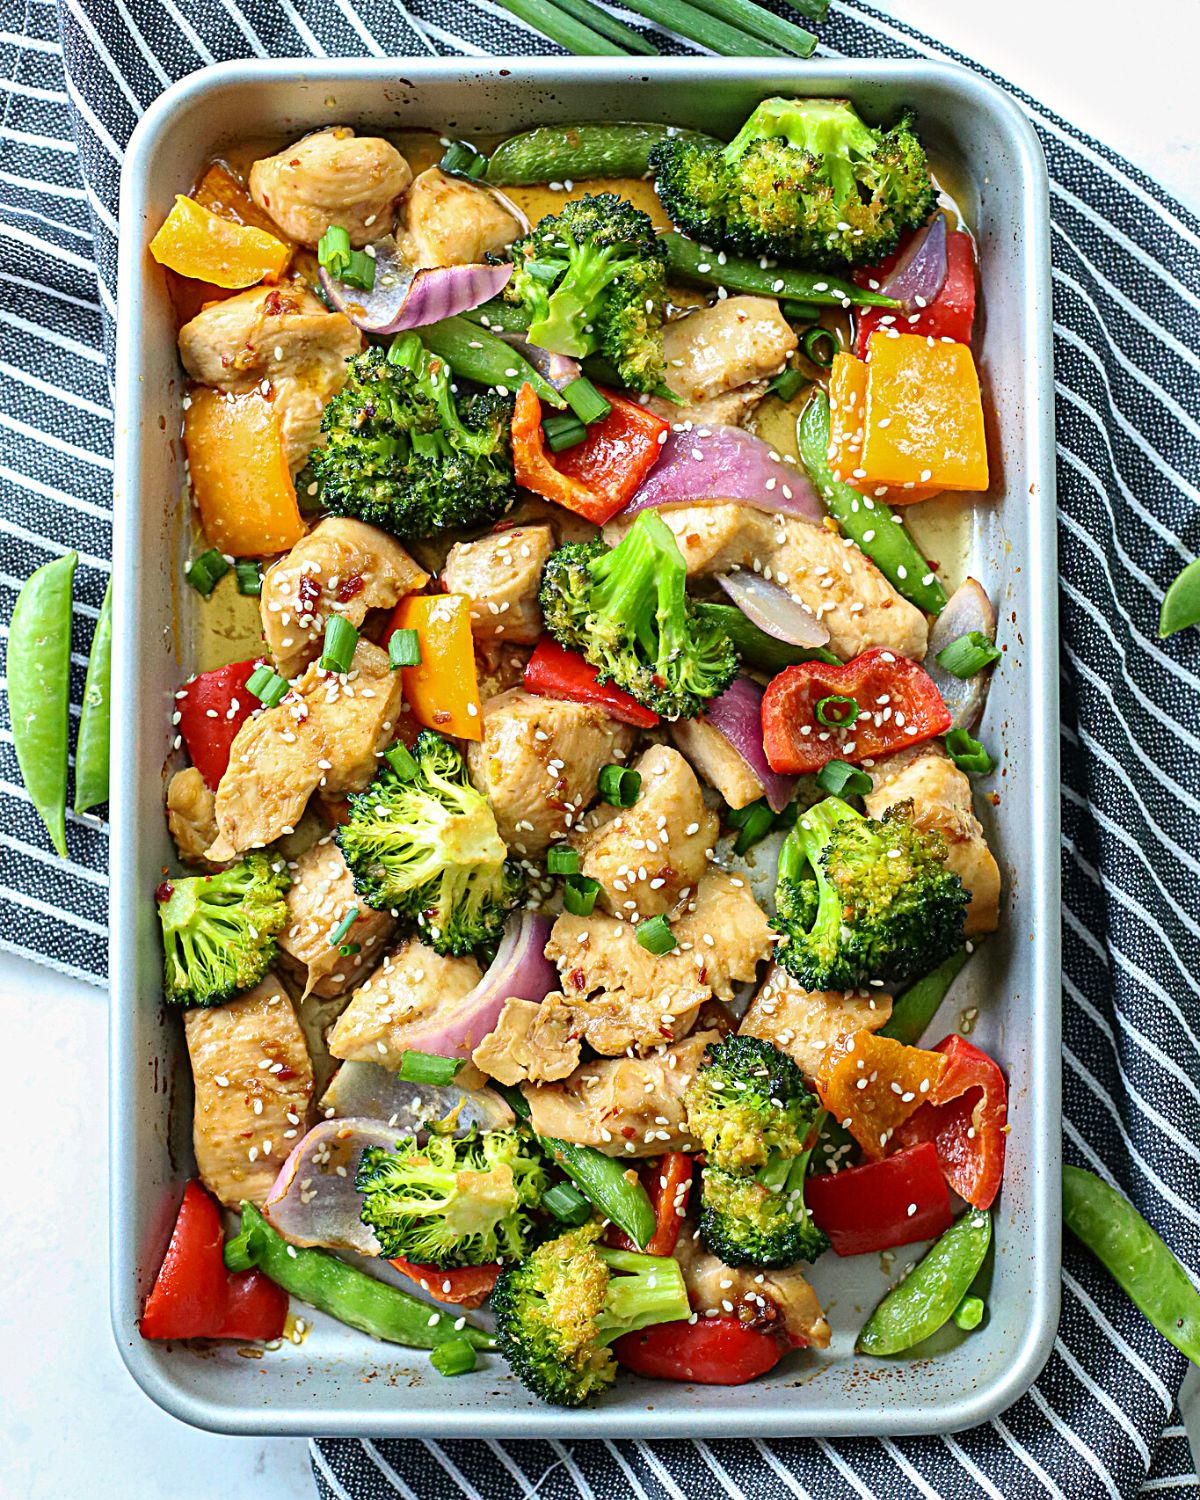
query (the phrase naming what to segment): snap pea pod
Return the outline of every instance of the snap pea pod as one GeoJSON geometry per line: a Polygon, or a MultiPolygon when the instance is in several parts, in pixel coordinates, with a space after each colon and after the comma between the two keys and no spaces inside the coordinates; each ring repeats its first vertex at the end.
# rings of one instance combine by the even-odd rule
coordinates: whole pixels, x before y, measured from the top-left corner
{"type": "Polygon", "coordinates": [[[1063,1218],[1069,1231],[1100,1260],[1150,1323],[1192,1362],[1200,1366],[1200,1293],[1176,1257],[1127,1199],[1091,1173],[1070,1165],[1063,1165],[1063,1218]]]}
{"type": "Polygon", "coordinates": [[[788,666],[802,662],[816,660],[831,664],[837,664],[840,659],[823,648],[805,648],[796,646],[770,636],[753,624],[736,606],[707,602],[697,602],[693,608],[701,620],[718,627],[733,643],[745,665],[774,676],[788,666]]]}
{"type": "Polygon", "coordinates": [[[225,1267],[232,1272],[256,1267],[285,1291],[354,1328],[382,1340],[411,1347],[431,1349],[448,1341],[467,1339],[475,1348],[488,1349],[495,1345],[492,1336],[470,1324],[455,1329],[456,1317],[440,1312],[398,1288],[378,1280],[321,1249],[293,1247],[274,1230],[251,1203],[242,1202],[240,1233],[224,1245],[225,1267]]]}
{"type": "Polygon", "coordinates": [[[1187,627],[1200,623],[1200,559],[1196,559],[1183,568],[1168,589],[1161,607],[1159,633],[1161,639],[1187,627]]]}
{"type": "Polygon", "coordinates": [[[831,423],[828,395],[815,390],[797,422],[797,443],[801,461],[822,501],[841,526],[899,592],[926,613],[937,614],[947,605],[946,593],[899,518],[885,503],[866,497],[833,476],[828,457],[831,423]]]}
{"type": "Polygon", "coordinates": [[[493,333],[458,316],[453,316],[419,329],[420,338],[426,347],[449,364],[455,375],[489,387],[504,387],[514,393],[525,381],[532,385],[539,398],[560,409],[566,406],[564,399],[520,354],[493,333]]]}
{"type": "Polygon", "coordinates": [[[668,277],[705,285],[725,287],[728,291],[790,299],[797,302],[827,306],[854,305],[892,307],[898,305],[894,299],[825,273],[805,271],[786,267],[763,268],[758,260],[727,255],[723,262],[718,261],[718,253],[675,232],[667,232],[660,237],[667,250],[668,277]]]}
{"type": "Polygon", "coordinates": [[[459,315],[462,319],[478,325],[496,334],[507,333],[524,334],[529,329],[530,315],[524,307],[497,297],[459,315]]]}
{"type": "Polygon", "coordinates": [[[578,182],[596,178],[643,177],[649,170],[648,156],[654,145],[671,136],[722,144],[704,133],[661,124],[638,122],[586,122],[574,124],[536,127],[508,139],[492,151],[485,180],[497,186],[521,186],[552,182],[578,182]]]}
{"type": "Polygon", "coordinates": [[[69,692],[72,610],[72,585],[79,554],[71,551],[36,570],[22,587],[11,617],[6,658],[6,672],[13,740],[24,785],[60,856],[66,857],[65,819],[68,771],[69,692]]]}
{"type": "Polygon", "coordinates": [[[952,1318],[982,1265],[991,1241],[991,1213],[970,1209],[942,1235],[903,1281],[886,1294],[867,1320],[856,1341],[856,1352],[880,1356],[904,1352],[932,1335],[952,1318]]]}
{"type": "Polygon", "coordinates": [[[908,1045],[916,1045],[944,999],[952,983],[964,965],[968,956],[967,949],[963,946],[935,969],[902,992],[895,1000],[891,1016],[878,1033],[908,1045]]]}
{"type": "Polygon", "coordinates": [[[75,755],[74,812],[81,813],[108,800],[110,743],[110,697],[112,612],[110,580],[105,593],[90,650],[75,755]]]}

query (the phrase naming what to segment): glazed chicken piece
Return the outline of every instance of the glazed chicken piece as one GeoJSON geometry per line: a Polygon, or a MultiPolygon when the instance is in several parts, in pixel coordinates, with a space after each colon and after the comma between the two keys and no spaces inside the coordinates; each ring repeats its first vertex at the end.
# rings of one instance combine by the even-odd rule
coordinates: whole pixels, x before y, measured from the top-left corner
{"type": "Polygon", "coordinates": [[[215,808],[218,837],[205,853],[210,860],[227,861],[248,849],[261,847],[294,830],[312,793],[319,787],[331,798],[364,789],[375,773],[378,754],[393,739],[393,727],[401,702],[400,674],[390,670],[386,653],[365,639],[359,639],[350,673],[342,677],[311,665],[280,704],[254,715],[241,726],[231,748],[229,765],[217,789],[215,808]]]}
{"type": "Polygon", "coordinates": [[[472,1053],[472,1061],[484,1073],[504,1084],[511,1085],[527,1081],[535,1083],[551,1082],[568,1077],[580,1061],[580,1038],[571,1034],[572,1015],[568,1009],[550,1002],[556,997],[549,997],[544,1004],[513,997],[506,1001],[495,1028],[472,1053]]]}
{"type": "Polygon", "coordinates": [[[587,1062],[561,1083],[522,1088],[530,1107],[532,1129],[541,1136],[594,1146],[608,1156],[634,1158],[699,1147],[688,1134],[683,1095],[700,1062],[706,1047],[720,1039],[720,1031],[706,1028],[645,1058],[614,1058],[587,1062]]]}
{"type": "Polygon", "coordinates": [[[411,1023],[465,997],[479,982],[482,972],[473,957],[445,958],[417,940],[405,940],[355,992],[328,1035],[327,1044],[332,1056],[346,1060],[369,1061],[398,1071],[405,1051],[412,1049],[403,1034],[411,1023]]]}
{"type": "Polygon", "coordinates": [[[599,808],[572,840],[580,856],[581,873],[601,883],[600,903],[610,912],[632,922],[674,911],[698,887],[719,834],[719,819],[705,804],[698,780],[686,759],[670,746],[653,745],[639,759],[634,768],[642,777],[639,799],[628,809],[599,808]]]}
{"type": "Polygon", "coordinates": [[[257,160],[250,169],[249,184],[252,197],[291,239],[312,249],[333,223],[347,230],[352,247],[361,247],[384,236],[392,228],[395,202],[412,181],[412,171],[404,157],[383,138],[356,136],[351,128],[339,125],[310,134],[274,156],[257,160]]]}
{"type": "Polygon", "coordinates": [[[735,389],[699,402],[686,402],[680,406],[662,397],[652,396],[645,401],[647,408],[676,427],[688,424],[695,428],[705,427],[740,426],[752,415],[767,393],[768,383],[764,380],[750,382],[735,389]]]}
{"type": "Polygon", "coordinates": [[[206,869],[211,867],[204,853],[218,836],[215,815],[215,795],[204,781],[201,772],[193,765],[173,774],[167,790],[166,802],[168,825],[182,862],[206,869]]]}
{"type": "Polygon", "coordinates": [[[684,1227],[675,1253],[682,1271],[692,1309],[702,1316],[737,1316],[751,1326],[768,1330],[782,1323],[787,1332],[807,1346],[822,1349],[829,1347],[831,1331],[815,1292],[801,1272],[796,1267],[759,1272],[753,1267],[730,1268],[702,1247],[689,1222],[684,1227]]]}
{"type": "Polygon", "coordinates": [[[265,383],[281,422],[288,462],[294,473],[301,468],[319,439],[321,415],[326,403],[342,388],[346,378],[346,362],[362,348],[361,335],[341,312],[330,312],[300,281],[273,287],[255,287],[207,306],[179,330],[178,342],[181,361],[192,379],[221,391],[244,393],[265,383]]]}
{"type": "Polygon", "coordinates": [[[204,1184],[225,1205],[234,1209],[245,1198],[261,1207],[292,1146],[306,1132],[314,1079],[304,1038],[288,995],[272,975],[247,994],[220,1006],[186,1010],[184,1020],[195,1094],[193,1141],[198,1168],[204,1184]]]}
{"type": "Polygon", "coordinates": [[[971,895],[964,931],[967,937],[996,931],[999,919],[1000,877],[999,867],[986,842],[982,826],[974,815],[970,781],[937,744],[927,742],[877,762],[871,772],[875,789],[863,799],[869,816],[879,818],[893,804],[911,799],[914,806],[914,821],[920,829],[940,831],[947,844],[949,868],[956,872],[971,895]]]}
{"type": "Polygon", "coordinates": [[[542,567],[555,545],[554,534],[549,526],[514,527],[467,542],[457,543],[449,552],[441,578],[447,593],[466,596],[472,601],[471,616],[473,637],[480,643],[502,640],[513,643],[534,645],[542,631],[542,618],[537,596],[542,567]]]}
{"type": "Polygon", "coordinates": [[[401,257],[414,269],[480,263],[488,253],[498,254],[522,234],[522,225],[488,189],[448,176],[434,165],[415,177],[402,205],[402,231],[397,236],[401,257]]]}
{"type": "Polygon", "coordinates": [[[333,835],[327,835],[300,855],[292,868],[292,883],[286,897],[290,920],[278,939],[284,965],[303,983],[303,996],[314,995],[321,999],[336,998],[361,982],[377,963],[396,926],[388,913],[375,910],[356,897],[353,879],[333,835]],[[337,944],[330,943],[330,936],[353,908],[359,915],[337,944]],[[340,954],[340,947],[357,945],[358,952],[340,954]]]}
{"type": "Polygon", "coordinates": [[[672,739],[691,764],[718,792],[730,808],[737,809],[747,806],[764,795],[763,785],[743,757],[735,751],[727,738],[703,717],[688,720],[679,720],[669,725],[672,739]]]}
{"type": "Polygon", "coordinates": [[[792,1057],[810,1080],[814,1079],[826,1051],[844,1036],[859,1030],[878,1031],[889,1020],[892,1010],[892,997],[880,990],[868,989],[848,993],[807,991],[779,964],[773,963],[742,1021],[738,1032],[768,1041],[792,1057]]]}
{"type": "Polygon", "coordinates": [[[568,833],[596,795],[598,774],[605,764],[624,760],[632,745],[635,732],[596,706],[538,696],[516,688],[486,702],[482,710],[482,741],[467,746],[471,782],[491,801],[501,839],[519,856],[541,856],[550,843],[568,833]]]}
{"type": "Polygon", "coordinates": [[[273,563],[263,578],[260,610],[265,641],[280,674],[290,679],[319,654],[327,616],[337,613],[359,628],[370,609],[392,608],[403,595],[422,589],[429,577],[390,535],[374,527],[350,518],[332,517],[321,520],[286,556],[273,563]]]}
{"type": "Polygon", "coordinates": [[[663,331],[667,386],[691,406],[710,401],[726,393],[778,373],[798,346],[798,339],[774,299],[740,295],[727,298],[666,324],[663,331]]]}

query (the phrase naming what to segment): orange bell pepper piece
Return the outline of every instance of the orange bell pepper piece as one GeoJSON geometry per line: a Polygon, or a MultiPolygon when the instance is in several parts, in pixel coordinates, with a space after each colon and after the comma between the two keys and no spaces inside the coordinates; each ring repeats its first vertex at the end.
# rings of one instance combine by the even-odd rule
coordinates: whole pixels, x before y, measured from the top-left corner
{"type": "Polygon", "coordinates": [[[851,1132],[869,1158],[882,1159],[894,1132],[930,1097],[947,1064],[943,1054],[910,1046],[861,1029],[842,1037],[825,1052],[816,1075],[817,1090],[824,1106],[851,1132]]]}
{"type": "Polygon", "coordinates": [[[831,415],[831,435],[829,456],[834,475],[849,486],[874,499],[880,499],[891,505],[911,504],[941,492],[939,486],[917,486],[911,489],[871,482],[863,465],[869,365],[843,350],[835,356],[831,370],[828,391],[831,415]]]}
{"type": "Polygon", "coordinates": [[[384,641],[397,629],[416,630],[422,656],[419,666],[402,668],[404,699],[415,721],[429,729],[477,742],[483,738],[479,690],[471,624],[471,600],[465,596],[439,594],[435,595],[409,595],[400,601],[393,613],[384,641]]]}
{"type": "Polygon", "coordinates": [[[150,243],[150,253],[160,264],[182,275],[223,288],[245,288],[266,280],[276,281],[282,275],[292,257],[289,247],[272,234],[250,226],[238,224],[211,211],[193,199],[178,194],[171,212],[150,243]]]}

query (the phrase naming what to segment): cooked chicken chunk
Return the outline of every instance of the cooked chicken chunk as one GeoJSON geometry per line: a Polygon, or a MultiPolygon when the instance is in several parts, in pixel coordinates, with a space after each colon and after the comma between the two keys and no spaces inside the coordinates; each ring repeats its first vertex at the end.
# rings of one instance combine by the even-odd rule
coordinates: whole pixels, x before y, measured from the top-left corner
{"type": "Polygon", "coordinates": [[[663,330],[667,385],[688,404],[704,402],[753,381],[779,373],[799,341],[773,298],[734,295],[667,324],[663,330]]]}
{"type": "Polygon", "coordinates": [[[344,677],[311,665],[280,704],[252,716],[240,728],[231,748],[230,762],[216,793],[217,838],[206,853],[210,860],[229,860],[247,849],[261,847],[294,830],[313,791],[320,787],[331,797],[364,789],[375,773],[377,754],[389,742],[401,699],[400,674],[389,670],[387,654],[365,639],[357,644],[351,672],[344,677]]]}
{"type": "Polygon", "coordinates": [[[948,866],[959,875],[971,898],[966,917],[965,934],[971,936],[995,931],[999,922],[1000,871],[987,844],[982,826],[973,813],[971,788],[968,778],[936,744],[926,743],[878,762],[871,771],[875,789],[864,798],[868,814],[878,818],[893,804],[910,799],[914,805],[914,820],[920,828],[940,831],[948,845],[948,866]]]}
{"type": "Polygon", "coordinates": [[[874,989],[851,992],[807,992],[787,971],[774,962],[739,1027],[739,1032],[768,1041],[790,1055],[812,1080],[827,1050],[845,1035],[860,1030],[877,1031],[889,1020],[892,1010],[892,996],[874,989]]]}
{"type": "Polygon", "coordinates": [[[669,746],[653,745],[639,759],[635,767],[642,779],[638,800],[631,808],[598,812],[572,840],[579,853],[582,874],[600,882],[602,905],[631,922],[674,911],[698,887],[719,834],[719,819],[705,804],[698,780],[685,758],[669,746]]]}
{"type": "Polygon", "coordinates": [[[215,796],[196,767],[188,767],[173,774],[168,786],[166,801],[168,826],[182,860],[188,864],[209,868],[205,853],[217,836],[215,813],[215,796]]]}
{"type": "Polygon", "coordinates": [[[378,137],[357,137],[349,127],[336,126],[310,134],[274,156],[257,160],[250,169],[249,184],[252,197],[290,238],[313,249],[332,223],[346,229],[352,245],[359,248],[385,235],[392,227],[395,202],[412,181],[412,171],[404,157],[387,141],[378,137]]]}
{"type": "Polygon", "coordinates": [[[567,834],[596,794],[598,773],[605,764],[624,759],[633,743],[634,731],[595,706],[533,695],[515,688],[485,703],[482,712],[483,740],[467,746],[471,780],[491,801],[501,838],[519,855],[540,856],[552,841],[567,834]]]}
{"type": "Polygon", "coordinates": [[[531,654],[528,648],[507,644],[501,640],[487,643],[476,642],[476,664],[480,698],[484,703],[514,688],[522,686],[525,668],[531,654]]]}
{"type": "Polygon", "coordinates": [[[768,1329],[782,1323],[787,1332],[810,1347],[822,1349],[829,1347],[831,1332],[817,1296],[802,1273],[796,1268],[759,1272],[753,1267],[730,1268],[703,1248],[686,1224],[676,1251],[692,1308],[703,1316],[737,1315],[752,1326],[768,1329]]]}
{"type": "Polygon", "coordinates": [[[256,287],[208,305],[180,330],[178,341],[181,360],[191,378],[221,391],[245,392],[266,382],[281,422],[289,466],[296,472],[319,440],[321,415],[325,405],[345,384],[346,362],[361,350],[361,335],[341,312],[330,312],[303,284],[296,282],[274,287],[256,287]]]}
{"type": "Polygon", "coordinates": [[[739,810],[765,795],[763,785],[743,757],[734,750],[727,738],[703,718],[678,720],[669,727],[676,745],[694,767],[720,794],[729,807],[739,810]]]}
{"type": "Polygon", "coordinates": [[[244,1198],[261,1207],[294,1142],[305,1134],[314,1081],[305,1041],[288,995],[272,975],[243,997],[219,1006],[185,1011],[185,1033],[193,1075],[195,1100],[193,1138],[195,1154],[202,1181],[221,1202],[233,1208],[244,1198]]]}
{"type": "Polygon", "coordinates": [[[326,999],[341,996],[364,978],[378,962],[396,926],[388,913],[374,910],[355,895],[354,882],[342,854],[332,835],[327,835],[303,853],[292,868],[292,884],[286,896],[290,920],[278,940],[285,965],[303,981],[303,994],[326,999]],[[359,914],[338,945],[331,944],[330,936],[352,908],[359,914]],[[358,951],[348,955],[339,953],[342,945],[358,945],[358,951]]]}
{"type": "Polygon", "coordinates": [[[331,1055],[341,1059],[373,1062],[392,1069],[399,1069],[405,1050],[412,1050],[403,1033],[415,1021],[463,998],[479,983],[481,972],[473,957],[447,958],[416,940],[405,940],[356,991],[326,1038],[331,1055]]]}
{"type": "Polygon", "coordinates": [[[403,595],[421,589],[429,577],[390,535],[374,527],[350,518],[332,517],[320,521],[288,554],[274,563],[264,575],[260,606],[264,638],[280,674],[291,679],[319,653],[327,616],[337,613],[359,628],[370,609],[392,608],[403,595]]]}
{"type": "Polygon", "coordinates": [[[542,566],[556,544],[550,526],[514,527],[454,546],[448,555],[441,579],[448,593],[466,596],[472,601],[471,620],[475,640],[485,642],[502,639],[511,643],[534,644],[541,633],[542,619],[537,597],[542,566]]]}
{"type": "Polygon", "coordinates": [[[415,178],[402,204],[403,231],[397,236],[401,257],[412,267],[423,268],[479,263],[489,253],[499,253],[522,234],[522,226],[492,192],[475,184],[451,177],[434,165],[415,178]]]}
{"type": "Polygon", "coordinates": [[[579,1063],[580,1039],[570,1033],[571,1016],[569,1011],[548,1001],[543,1004],[512,997],[506,1001],[495,1028],[472,1053],[472,1060],[482,1072],[509,1086],[526,1081],[538,1083],[555,1081],[567,1077],[579,1063]]]}
{"type": "Polygon", "coordinates": [[[539,1135],[593,1146],[609,1156],[634,1158],[699,1147],[688,1135],[683,1096],[707,1046],[721,1038],[717,1030],[703,1030],[643,1058],[620,1057],[586,1063],[561,1083],[523,1087],[530,1108],[532,1127],[539,1135]]]}
{"type": "Polygon", "coordinates": [[[644,404],[654,413],[675,425],[690,423],[695,427],[741,426],[755,410],[767,393],[767,381],[752,381],[735,389],[699,402],[685,402],[682,406],[660,397],[650,397],[644,404]]]}

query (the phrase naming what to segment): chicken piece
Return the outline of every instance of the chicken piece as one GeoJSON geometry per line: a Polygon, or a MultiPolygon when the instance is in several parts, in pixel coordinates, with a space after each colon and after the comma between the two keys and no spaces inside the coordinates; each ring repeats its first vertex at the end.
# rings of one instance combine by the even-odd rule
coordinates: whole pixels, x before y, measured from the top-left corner
{"type": "Polygon", "coordinates": [[[484,703],[482,711],[482,741],[467,745],[468,764],[472,782],[491,801],[501,839],[520,856],[539,857],[551,842],[566,835],[596,794],[598,774],[604,765],[625,759],[634,740],[634,729],[615,720],[597,706],[538,696],[515,688],[484,703]]]}
{"type": "Polygon", "coordinates": [[[741,295],[727,298],[665,325],[663,333],[667,386],[685,402],[693,405],[778,373],[798,346],[798,339],[774,299],[741,295]]]}
{"type": "Polygon", "coordinates": [[[449,552],[441,578],[447,593],[466,596],[472,601],[471,617],[473,637],[479,642],[502,640],[520,644],[534,644],[542,632],[542,617],[537,597],[543,563],[555,547],[554,534],[549,526],[513,527],[472,541],[457,543],[449,552]]]}
{"type": "Polygon", "coordinates": [[[188,767],[175,773],[168,784],[166,800],[168,826],[182,860],[187,864],[207,869],[211,867],[204,853],[217,837],[215,814],[215,796],[196,767],[188,767]]]}
{"type": "Polygon", "coordinates": [[[488,643],[478,643],[476,649],[476,665],[480,699],[485,702],[523,684],[524,672],[531,653],[528,648],[505,643],[501,640],[488,643]]]}
{"type": "Polygon", "coordinates": [[[581,873],[601,883],[600,901],[606,909],[632,922],[674,911],[698,887],[719,834],[719,819],[705,804],[698,780],[687,760],[675,749],[661,744],[648,748],[634,767],[642,777],[639,798],[631,808],[600,812],[571,840],[579,853],[581,873]]]}
{"type": "Polygon", "coordinates": [[[859,1030],[878,1031],[891,1017],[893,997],[879,990],[867,989],[851,992],[813,992],[804,989],[782,966],[773,962],[743,1019],[738,1032],[768,1041],[793,1058],[810,1080],[814,1078],[826,1051],[844,1036],[859,1030]]]}
{"type": "Polygon", "coordinates": [[[303,997],[336,998],[358,984],[377,963],[396,926],[390,915],[365,905],[355,894],[353,878],[332,835],[326,835],[302,854],[292,867],[292,883],[286,897],[290,920],[278,939],[285,966],[303,982],[303,997]],[[352,908],[358,912],[356,920],[335,946],[329,938],[352,908]],[[358,951],[345,956],[338,949],[344,945],[358,945],[358,951]]]}
{"type": "Polygon", "coordinates": [[[691,764],[718,792],[730,808],[741,809],[765,795],[763,785],[743,757],[735,751],[727,738],[702,717],[690,720],[679,720],[669,725],[672,739],[691,764]]]}
{"type": "Polygon", "coordinates": [[[767,381],[753,381],[729,391],[702,401],[680,405],[661,397],[651,396],[644,403],[652,412],[676,426],[690,423],[692,427],[740,426],[752,415],[767,393],[767,381]]]}
{"type": "Polygon", "coordinates": [[[708,1045],[721,1039],[718,1030],[702,1030],[645,1058],[614,1058],[587,1062],[561,1083],[522,1088],[531,1110],[531,1126],[538,1135],[593,1146],[609,1156],[635,1158],[700,1147],[689,1135],[683,1095],[708,1045]]]}
{"type": "Polygon", "coordinates": [[[687,1224],[678,1241],[676,1253],[693,1310],[704,1316],[736,1315],[751,1326],[768,1331],[782,1324],[787,1333],[807,1346],[822,1349],[829,1347],[831,1331],[815,1291],[796,1267],[760,1272],[753,1267],[730,1268],[702,1247],[687,1224]]]}
{"type": "Polygon", "coordinates": [[[320,521],[288,554],[275,562],[264,575],[260,607],[264,638],[279,673],[291,679],[319,653],[327,616],[339,613],[358,629],[370,609],[392,608],[403,595],[422,589],[429,577],[390,535],[374,527],[350,518],[332,517],[320,521]]]}
{"type": "Polygon", "coordinates": [[[968,937],[995,931],[998,925],[1001,879],[998,865],[987,844],[982,826],[974,815],[970,780],[937,745],[927,742],[878,762],[871,771],[875,789],[863,799],[869,816],[878,817],[897,802],[913,800],[915,824],[924,830],[940,832],[947,843],[949,868],[959,875],[965,889],[971,893],[964,931],[968,937]]]}
{"type": "Polygon", "coordinates": [[[395,202],[408,187],[413,175],[407,160],[387,141],[378,137],[359,137],[349,127],[335,126],[309,134],[276,155],[256,161],[249,172],[249,187],[253,199],[291,239],[314,250],[331,223],[346,229],[352,246],[361,247],[386,235],[392,228],[395,202]]]}
{"type": "Polygon", "coordinates": [[[217,1007],[188,1009],[183,1018],[194,1083],[193,1147],[202,1181],[219,1200],[232,1209],[244,1198],[261,1207],[292,1146],[306,1131],[314,1084],[308,1051],[290,999],[274,976],[269,976],[246,995],[217,1007]]]}
{"type": "Polygon", "coordinates": [[[218,837],[205,853],[210,860],[228,861],[247,849],[261,847],[294,830],[313,791],[320,787],[331,797],[363,790],[375,773],[378,753],[393,739],[393,725],[402,703],[400,674],[390,670],[386,653],[365,639],[359,639],[350,673],[342,677],[311,665],[280,704],[252,716],[240,728],[231,748],[229,765],[217,789],[215,809],[218,837]]]}
{"type": "Polygon", "coordinates": [[[403,1035],[416,1019],[431,1017],[442,1006],[449,1006],[465,997],[480,981],[482,971],[472,957],[445,958],[417,940],[405,940],[355,992],[328,1035],[327,1044],[332,1056],[346,1060],[369,1061],[397,1071],[405,1051],[412,1049],[403,1035]]]}
{"type": "Polygon", "coordinates": [[[522,234],[522,226],[490,190],[449,176],[433,165],[415,178],[402,204],[402,231],[397,237],[401,257],[414,269],[480,263],[489,253],[497,255],[522,234]]]}
{"type": "Polygon", "coordinates": [[[244,393],[265,383],[280,418],[288,462],[294,473],[302,467],[319,438],[323,407],[346,383],[346,362],[362,349],[361,334],[341,312],[330,312],[300,281],[273,287],[258,286],[206,306],[179,331],[178,342],[181,360],[191,378],[220,391],[244,393]]]}
{"type": "Polygon", "coordinates": [[[504,1084],[511,1085],[527,1081],[535,1083],[550,1082],[565,1078],[578,1066],[580,1055],[580,1037],[570,1035],[570,1011],[551,1003],[550,996],[544,1004],[512,997],[506,1001],[495,1028],[472,1053],[472,1060],[482,1072],[504,1084]]]}

